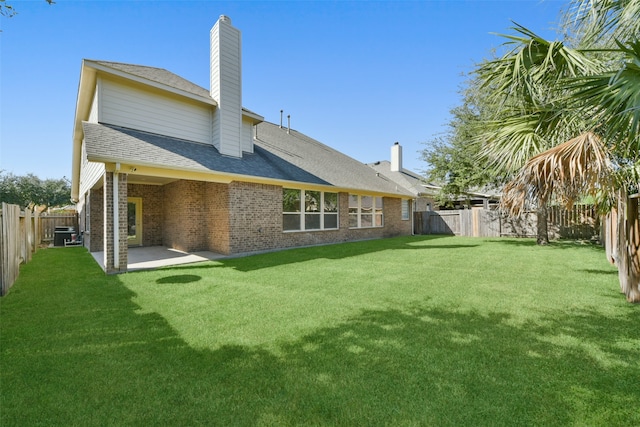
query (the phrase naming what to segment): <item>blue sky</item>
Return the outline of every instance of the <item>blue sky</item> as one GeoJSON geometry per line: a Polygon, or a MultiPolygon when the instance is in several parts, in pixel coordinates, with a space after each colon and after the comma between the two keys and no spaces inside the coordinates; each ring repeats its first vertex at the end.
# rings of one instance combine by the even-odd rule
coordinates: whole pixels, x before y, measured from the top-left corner
{"type": "Polygon", "coordinates": [[[50,7],[44,0],[8,1],[19,13],[11,19],[0,17],[0,169],[19,175],[33,173],[44,179],[71,176],[71,140],[80,69],[82,58],[122,62],[164,68],[208,89],[209,83],[209,31],[220,15],[225,13],[242,32],[243,54],[243,106],[278,124],[281,110],[291,115],[291,127],[365,163],[389,159],[391,145],[398,140],[403,146],[405,168],[419,172],[427,168],[419,153],[428,141],[445,130],[451,108],[459,104],[459,87],[475,64],[488,57],[504,40],[490,33],[508,33],[512,19],[548,38],[556,38],[554,29],[565,0],[462,1],[295,1],[73,1],[59,0],[50,7]]]}

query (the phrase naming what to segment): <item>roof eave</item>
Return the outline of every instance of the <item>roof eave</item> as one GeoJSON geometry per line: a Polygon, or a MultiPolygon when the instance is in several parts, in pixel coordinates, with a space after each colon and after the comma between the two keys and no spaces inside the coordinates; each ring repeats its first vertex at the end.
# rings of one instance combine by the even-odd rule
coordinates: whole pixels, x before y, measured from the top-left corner
{"type": "Polygon", "coordinates": [[[253,125],[260,124],[258,123],[264,122],[264,117],[259,115],[244,108],[242,110],[242,116],[250,119],[251,120],[253,125]]]}
{"type": "Polygon", "coordinates": [[[338,192],[363,193],[379,196],[383,196],[409,199],[416,196],[404,192],[399,189],[395,192],[372,190],[328,184],[324,184],[309,182],[288,180],[227,172],[216,171],[207,169],[189,168],[169,167],[165,165],[160,165],[149,162],[133,162],[129,159],[104,156],[98,156],[88,155],[87,159],[91,162],[103,163],[106,165],[120,163],[123,170],[130,168],[135,168],[137,174],[145,175],[151,170],[158,176],[162,175],[166,177],[190,179],[227,183],[237,181],[268,184],[294,188],[303,188],[309,190],[318,190],[338,192]]]}
{"type": "Polygon", "coordinates": [[[84,136],[82,122],[87,120],[90,113],[91,103],[96,81],[96,70],[86,66],[86,60],[83,60],[81,68],[80,78],[77,95],[74,123],[73,134],[72,138],[73,142],[72,165],[72,177],[71,200],[77,202],[79,198],[79,187],[81,159],[82,143],[84,136]]]}

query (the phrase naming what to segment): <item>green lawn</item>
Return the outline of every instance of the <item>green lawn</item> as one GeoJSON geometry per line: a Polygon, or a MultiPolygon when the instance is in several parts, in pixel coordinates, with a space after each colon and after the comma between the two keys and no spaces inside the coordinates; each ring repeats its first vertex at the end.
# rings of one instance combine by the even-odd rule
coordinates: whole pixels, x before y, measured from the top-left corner
{"type": "Polygon", "coordinates": [[[416,236],[303,249],[106,277],[83,248],[40,250],[22,270],[18,282],[0,302],[0,426],[102,425],[448,425],[463,426],[500,425],[640,425],[640,306],[629,305],[619,291],[616,271],[606,261],[601,248],[568,242],[538,248],[532,240],[416,236]]]}

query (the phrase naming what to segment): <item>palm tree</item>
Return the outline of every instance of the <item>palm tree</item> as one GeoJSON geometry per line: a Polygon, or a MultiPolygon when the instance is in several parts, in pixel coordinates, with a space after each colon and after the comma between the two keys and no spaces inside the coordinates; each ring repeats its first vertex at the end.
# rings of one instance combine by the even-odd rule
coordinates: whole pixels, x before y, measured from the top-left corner
{"type": "MultiPolygon", "coordinates": [[[[560,85],[565,79],[595,73],[599,66],[580,50],[572,49],[559,42],[549,42],[524,27],[517,25],[513,28],[519,35],[507,37],[512,48],[501,58],[483,64],[476,72],[484,86],[491,88],[491,102],[501,106],[494,117],[483,124],[477,138],[483,142],[481,157],[497,174],[514,175],[529,158],[565,141],[584,128],[584,119],[567,106],[564,101],[569,90],[560,85]]],[[[531,201],[538,211],[538,244],[548,244],[546,199],[540,198],[531,201]]]]}
{"type": "Polygon", "coordinates": [[[505,189],[504,206],[517,213],[528,201],[544,205],[553,198],[571,204],[580,194],[596,194],[614,202],[609,204],[618,217],[617,249],[613,253],[619,272],[621,288],[630,302],[640,302],[640,222],[638,218],[638,201],[640,166],[640,44],[637,39],[640,28],[640,0],[585,0],[573,2],[566,22],[580,44],[581,49],[571,49],[557,42],[546,42],[521,26],[515,29],[525,37],[509,37],[519,45],[504,56],[481,67],[477,73],[505,99],[506,113],[489,124],[485,156],[498,163],[515,165],[525,157],[529,158],[505,189]]]}

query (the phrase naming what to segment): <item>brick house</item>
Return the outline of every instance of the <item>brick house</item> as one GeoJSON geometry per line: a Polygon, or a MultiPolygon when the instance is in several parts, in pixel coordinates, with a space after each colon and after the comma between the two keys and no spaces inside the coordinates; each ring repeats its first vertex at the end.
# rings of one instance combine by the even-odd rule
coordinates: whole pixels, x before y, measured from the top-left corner
{"type": "Polygon", "coordinates": [[[232,26],[229,18],[222,16],[211,30],[211,89],[207,90],[163,69],[104,61],[83,60],[73,134],[72,197],[77,203],[85,244],[91,252],[103,252],[105,270],[110,273],[127,271],[128,248],[132,246],[164,246],[188,252],[203,250],[231,254],[411,234],[410,201],[413,195],[369,167],[295,130],[265,122],[262,116],[241,107],[241,32],[232,26]]]}

